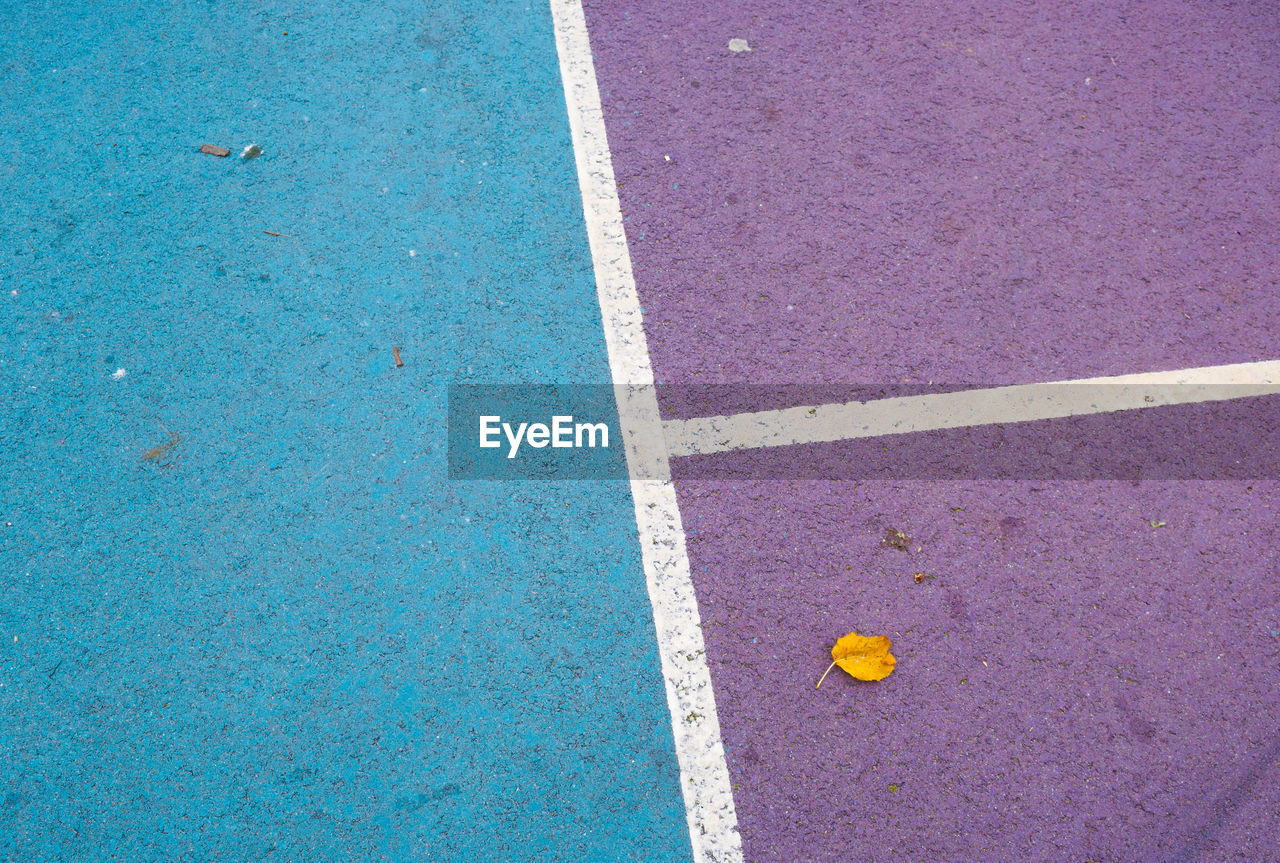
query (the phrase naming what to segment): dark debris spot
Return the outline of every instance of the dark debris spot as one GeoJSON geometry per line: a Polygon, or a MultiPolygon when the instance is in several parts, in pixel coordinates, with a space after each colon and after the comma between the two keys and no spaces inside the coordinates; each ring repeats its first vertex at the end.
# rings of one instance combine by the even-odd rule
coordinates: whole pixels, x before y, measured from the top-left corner
{"type": "Polygon", "coordinates": [[[891,527],[885,529],[885,535],[882,541],[882,545],[901,551],[905,552],[909,551],[910,543],[910,539],[907,534],[899,529],[891,527]]]}

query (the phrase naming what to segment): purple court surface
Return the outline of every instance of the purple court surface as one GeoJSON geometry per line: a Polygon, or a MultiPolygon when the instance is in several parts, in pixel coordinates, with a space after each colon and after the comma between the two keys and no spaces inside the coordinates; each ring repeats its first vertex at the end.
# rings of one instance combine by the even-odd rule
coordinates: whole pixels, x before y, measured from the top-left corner
{"type": "MultiPolygon", "coordinates": [[[[998,385],[1274,360],[1280,351],[1280,17],[1273,2],[892,2],[797,4],[750,2],[585,4],[620,197],[657,380],[662,384],[998,385]]],[[[1280,483],[1270,477],[1149,480],[1047,477],[865,480],[724,479],[704,470],[677,483],[745,856],[748,861],[1280,861],[1280,528],[1280,483]],[[834,675],[815,691],[833,641],[851,629],[891,636],[899,667],[876,685],[834,675]],[[882,542],[891,528],[912,538],[906,551],[882,542]]]]}
{"type": "Polygon", "coordinates": [[[604,3],[586,7],[622,203],[656,371],[660,380],[798,383],[928,381],[991,383],[1050,380],[1275,358],[1280,309],[1280,23],[1271,2],[896,2],[802,4],[757,1],[741,3],[604,3]],[[750,51],[730,52],[732,38],[746,39],[750,51]]]}

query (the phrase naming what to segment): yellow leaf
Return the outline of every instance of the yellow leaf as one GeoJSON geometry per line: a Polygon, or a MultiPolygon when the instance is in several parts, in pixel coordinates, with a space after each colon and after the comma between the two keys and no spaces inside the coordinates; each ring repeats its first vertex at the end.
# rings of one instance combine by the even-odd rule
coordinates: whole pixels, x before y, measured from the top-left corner
{"type": "Polygon", "coordinates": [[[890,652],[891,642],[887,636],[862,636],[855,632],[851,632],[838,640],[832,649],[833,662],[824,673],[815,688],[819,687],[832,667],[838,666],[858,680],[875,681],[885,678],[893,671],[896,661],[890,652]]]}

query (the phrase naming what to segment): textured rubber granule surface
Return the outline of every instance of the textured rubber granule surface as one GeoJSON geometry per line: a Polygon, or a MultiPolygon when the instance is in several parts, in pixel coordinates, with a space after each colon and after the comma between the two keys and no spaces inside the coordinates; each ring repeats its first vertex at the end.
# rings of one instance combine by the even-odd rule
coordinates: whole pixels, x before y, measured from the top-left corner
{"type": "Polygon", "coordinates": [[[451,483],[444,453],[447,382],[610,382],[548,8],[526,3],[388,4],[4,4],[0,34],[0,233],[3,237],[0,354],[0,762],[0,859],[686,861],[690,850],[631,501],[624,484],[451,483]],[[203,143],[226,147],[225,159],[199,152],[203,143]]]}

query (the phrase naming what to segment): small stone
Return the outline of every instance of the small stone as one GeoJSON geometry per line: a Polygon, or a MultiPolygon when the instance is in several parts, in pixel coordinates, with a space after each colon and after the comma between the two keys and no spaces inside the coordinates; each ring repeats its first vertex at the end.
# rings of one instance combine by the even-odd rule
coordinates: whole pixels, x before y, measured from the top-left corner
{"type": "Polygon", "coordinates": [[[733,38],[729,40],[728,48],[732,53],[739,53],[748,52],[752,50],[747,40],[740,38],[733,38]]]}
{"type": "Polygon", "coordinates": [[[241,158],[246,161],[254,159],[262,155],[263,151],[262,148],[255,144],[250,145],[245,147],[241,154],[241,158]]]}
{"type": "Polygon", "coordinates": [[[210,144],[205,144],[200,147],[200,152],[218,157],[226,157],[230,155],[230,150],[226,148],[210,144]]]}

